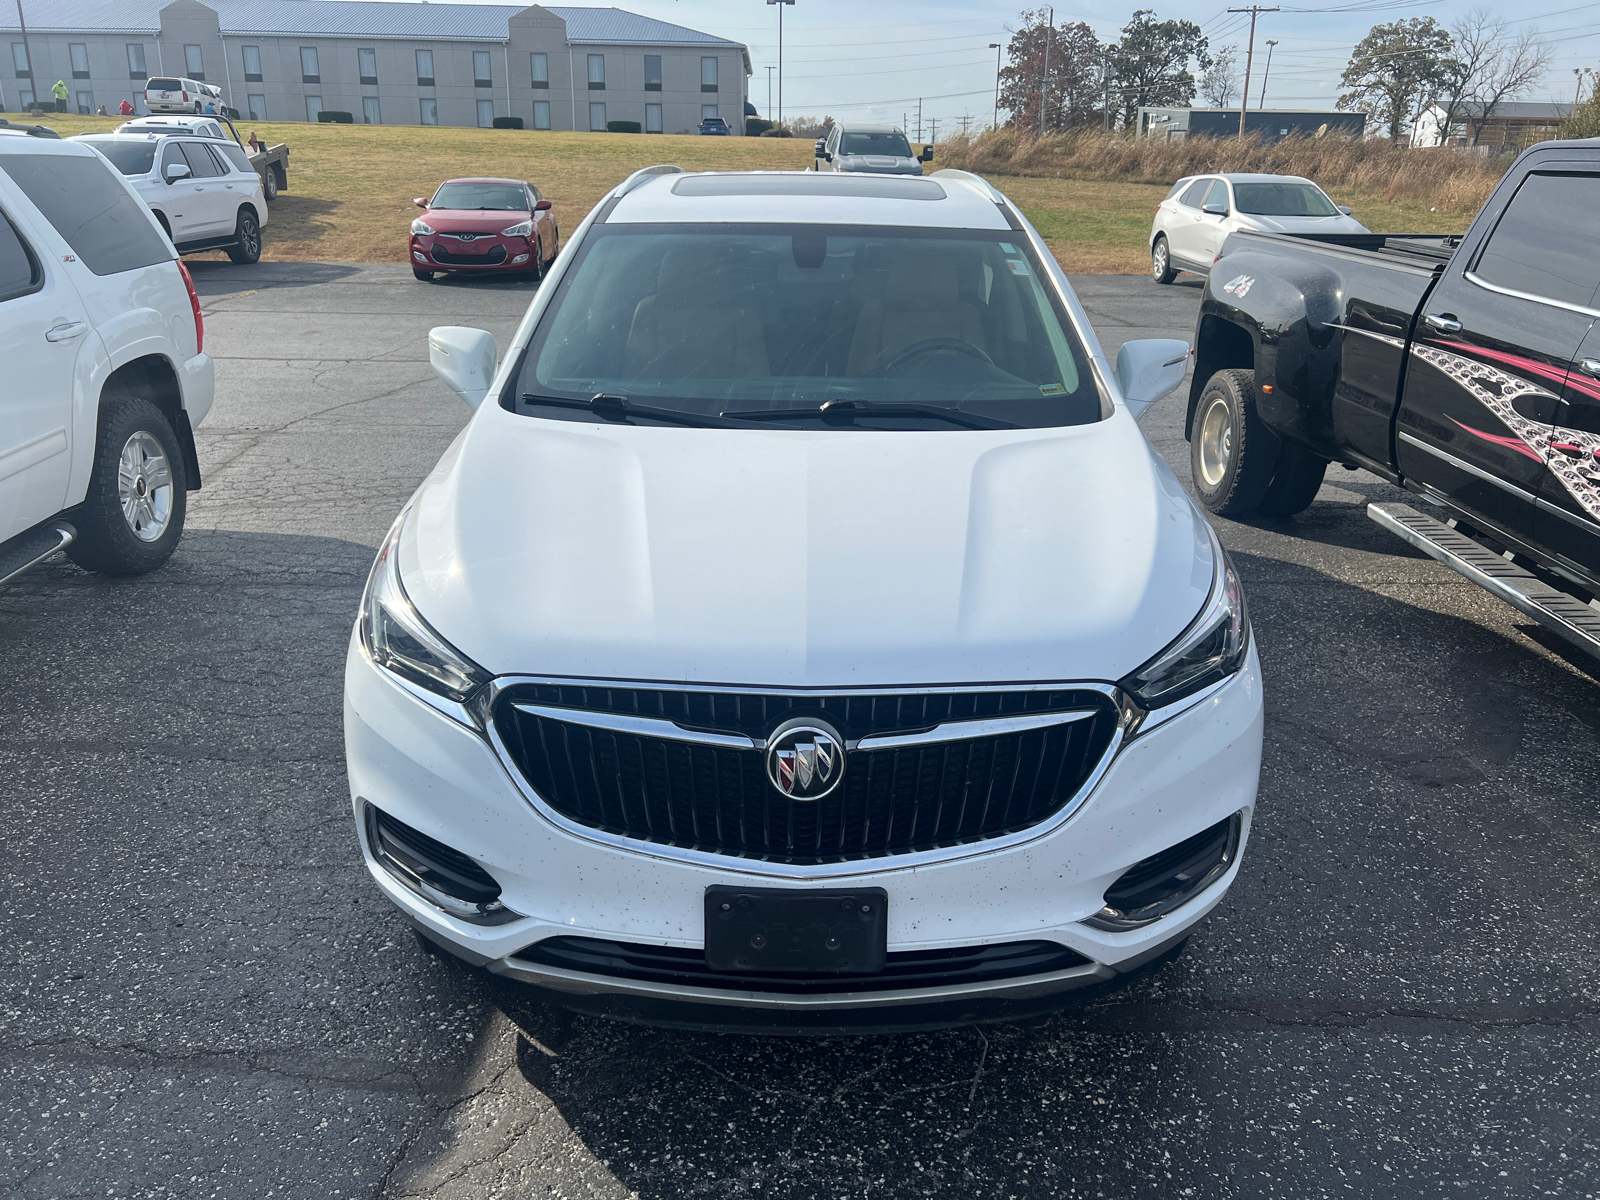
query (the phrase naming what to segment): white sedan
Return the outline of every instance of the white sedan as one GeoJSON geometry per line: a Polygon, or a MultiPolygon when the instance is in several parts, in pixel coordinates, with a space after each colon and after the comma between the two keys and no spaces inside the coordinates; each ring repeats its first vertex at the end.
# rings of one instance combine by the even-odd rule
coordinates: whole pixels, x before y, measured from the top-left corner
{"type": "Polygon", "coordinates": [[[1260,672],[1237,574],[1205,519],[1134,419],[1184,379],[1188,346],[1170,338],[1129,343],[1108,363],[1063,273],[1019,209],[976,176],[946,171],[925,178],[805,173],[694,174],[641,171],[600,202],[560,254],[502,360],[487,332],[443,327],[429,335],[434,370],[476,411],[395,522],[374,565],[346,660],[345,733],[354,818],[372,877],[428,940],[568,1005],[639,1020],[772,1030],[911,1027],[1008,1018],[1092,993],[1162,959],[1218,904],[1238,872],[1255,802],[1264,726],[1260,672]]]}
{"type": "Polygon", "coordinates": [[[1207,276],[1229,234],[1239,230],[1291,233],[1361,234],[1371,232],[1350,215],[1350,207],[1337,205],[1315,183],[1302,177],[1235,173],[1185,177],[1175,183],[1158,208],[1149,237],[1152,279],[1161,284],[1171,283],[1180,270],[1207,276]]]}

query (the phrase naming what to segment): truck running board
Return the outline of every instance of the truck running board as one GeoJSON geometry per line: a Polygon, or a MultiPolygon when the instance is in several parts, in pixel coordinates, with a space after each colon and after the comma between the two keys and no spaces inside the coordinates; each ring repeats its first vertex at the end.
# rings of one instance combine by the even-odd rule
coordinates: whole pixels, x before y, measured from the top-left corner
{"type": "Polygon", "coordinates": [[[1372,520],[1488,591],[1589,654],[1600,657],[1600,611],[1570,595],[1548,585],[1528,571],[1440,521],[1401,503],[1372,503],[1366,511],[1372,520]]]}
{"type": "Polygon", "coordinates": [[[64,521],[56,521],[29,531],[0,545],[0,586],[69,545],[76,537],[76,528],[64,521]]]}

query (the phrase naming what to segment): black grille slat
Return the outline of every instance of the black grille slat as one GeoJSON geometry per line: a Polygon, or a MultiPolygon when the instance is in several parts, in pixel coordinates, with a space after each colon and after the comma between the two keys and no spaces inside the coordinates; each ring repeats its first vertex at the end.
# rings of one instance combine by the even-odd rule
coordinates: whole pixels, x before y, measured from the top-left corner
{"type": "Polygon", "coordinates": [[[1081,788],[1113,738],[1118,714],[1103,693],[1070,689],[890,695],[811,696],[531,683],[507,690],[498,700],[494,718],[506,749],[534,791],[554,809],[579,823],[640,840],[776,862],[820,863],[890,856],[972,842],[1028,828],[1056,812],[1081,788]],[[953,741],[850,752],[844,782],[821,801],[790,800],[770,785],[762,753],[583,725],[583,711],[674,720],[685,727],[764,739],[778,723],[796,716],[823,717],[851,741],[868,736],[919,732],[948,721],[1081,709],[1095,709],[1095,716],[1058,726],[953,741]],[[571,720],[516,710],[518,701],[579,710],[571,720]]]}

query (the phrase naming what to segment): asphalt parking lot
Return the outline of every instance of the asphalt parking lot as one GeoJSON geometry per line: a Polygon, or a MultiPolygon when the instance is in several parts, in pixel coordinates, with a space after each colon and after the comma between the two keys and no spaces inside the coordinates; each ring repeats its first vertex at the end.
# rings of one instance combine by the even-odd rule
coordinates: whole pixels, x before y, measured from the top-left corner
{"type": "MultiPolygon", "coordinates": [[[[1400,495],[1371,476],[1333,469],[1316,506],[1295,521],[1218,525],[1244,576],[1265,672],[1269,723],[1256,831],[1236,888],[1173,964],[1113,996],[1034,1024],[889,1037],[794,1040],[684,1034],[567,1015],[506,983],[425,951],[364,874],[350,818],[341,736],[341,658],[374,545],[468,415],[429,373],[424,333],[433,324],[481,325],[506,344],[532,292],[522,284],[412,281],[405,267],[194,262],[219,383],[218,404],[198,436],[206,488],[192,498],[187,537],[169,566],[144,580],[104,582],[59,559],[0,593],[0,806],[8,877],[0,902],[0,1195],[20,1197],[927,1197],[1590,1196],[1600,1192],[1600,969],[1597,965],[1600,672],[1510,609],[1377,529],[1364,504],[1400,495]]],[[[1099,276],[1076,281],[1109,352],[1132,336],[1190,336],[1198,289],[1099,276]]],[[[1150,439],[1187,479],[1179,397],[1147,415],[1150,439]]]]}

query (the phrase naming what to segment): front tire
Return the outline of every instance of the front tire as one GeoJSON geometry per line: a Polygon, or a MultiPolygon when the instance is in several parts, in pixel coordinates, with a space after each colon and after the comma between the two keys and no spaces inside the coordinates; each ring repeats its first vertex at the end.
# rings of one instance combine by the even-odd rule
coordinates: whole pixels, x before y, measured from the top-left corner
{"type": "Polygon", "coordinates": [[[1258,508],[1262,514],[1274,517],[1291,517],[1305,510],[1314,500],[1324,479],[1328,461],[1298,443],[1282,442],[1272,480],[1258,508]]]}
{"type": "Polygon", "coordinates": [[[1254,374],[1252,370],[1230,369],[1215,373],[1205,386],[1196,409],[1190,437],[1190,454],[1193,485],[1202,504],[1215,515],[1234,516],[1256,511],[1273,481],[1280,442],[1257,414],[1254,374]]]}
{"type": "Polygon", "coordinates": [[[1151,255],[1151,276],[1155,283],[1163,285],[1172,283],[1178,272],[1172,267],[1169,244],[1164,235],[1158,235],[1152,246],[1151,255]]]}
{"type": "Polygon", "coordinates": [[[102,401],[93,466],[85,500],[73,519],[79,535],[66,552],[82,568],[115,577],[143,574],[164,564],[174,551],[181,536],[186,514],[186,479],[181,444],[164,415],[149,401],[135,397],[107,397],[102,401]]]}
{"type": "Polygon", "coordinates": [[[236,221],[236,244],[227,248],[228,257],[236,264],[250,265],[259,261],[262,249],[262,242],[259,221],[253,209],[247,206],[240,209],[236,221]]]}

